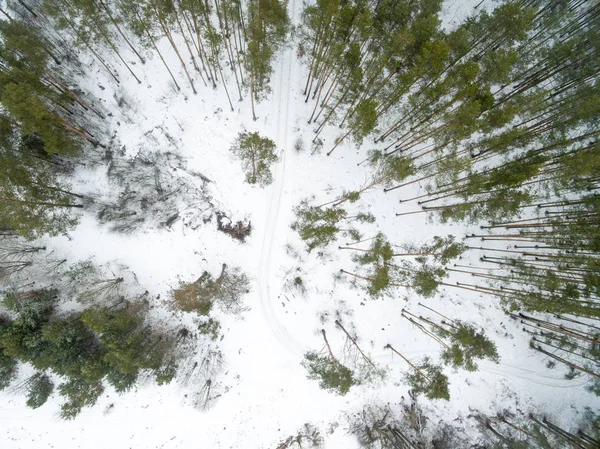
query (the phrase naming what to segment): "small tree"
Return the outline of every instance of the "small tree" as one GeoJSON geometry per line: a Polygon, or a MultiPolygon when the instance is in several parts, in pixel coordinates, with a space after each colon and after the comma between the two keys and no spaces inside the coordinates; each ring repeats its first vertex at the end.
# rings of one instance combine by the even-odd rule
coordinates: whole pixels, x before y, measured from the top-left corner
{"type": "Polygon", "coordinates": [[[0,390],[2,390],[9,386],[16,376],[17,372],[17,360],[10,356],[5,355],[2,349],[2,345],[0,342],[0,390]]]}
{"type": "Polygon", "coordinates": [[[468,248],[468,246],[462,243],[454,241],[454,236],[450,235],[445,237],[434,236],[434,242],[430,245],[425,245],[424,250],[431,253],[437,261],[444,265],[448,264],[450,260],[457,258],[463,254],[468,248]]]}
{"type": "Polygon", "coordinates": [[[310,206],[305,199],[294,210],[296,216],[296,220],[290,227],[299,233],[301,239],[307,243],[307,249],[309,252],[317,247],[323,247],[333,242],[336,238],[337,234],[340,230],[338,226],[339,221],[346,216],[346,210],[334,207],[324,209],[316,206],[310,206]]]}
{"type": "Polygon", "coordinates": [[[440,335],[450,337],[452,343],[450,347],[443,352],[441,356],[444,363],[449,364],[456,368],[461,366],[470,371],[474,371],[478,369],[475,359],[488,359],[497,363],[499,358],[496,347],[492,341],[488,339],[482,331],[478,332],[474,327],[462,323],[458,323],[446,331],[440,331],[439,328],[435,328],[440,335]]]}
{"type": "Polygon", "coordinates": [[[448,380],[447,376],[443,374],[441,366],[432,364],[429,358],[425,358],[423,362],[418,365],[418,370],[406,374],[406,380],[412,388],[415,393],[424,393],[427,398],[432,399],[440,399],[449,400],[450,398],[448,387],[448,380]]]}
{"type": "Polygon", "coordinates": [[[307,352],[304,357],[303,365],[309,372],[308,379],[319,380],[319,387],[325,390],[333,391],[340,395],[344,395],[348,392],[350,388],[355,382],[352,371],[331,357],[320,355],[315,352],[307,352]]]}
{"type": "Polygon", "coordinates": [[[28,380],[27,405],[33,409],[38,408],[44,404],[52,393],[54,388],[54,385],[48,376],[43,373],[36,373],[28,380]]]}
{"type": "Polygon", "coordinates": [[[272,175],[270,169],[270,165],[278,160],[275,152],[276,144],[270,139],[261,137],[256,131],[252,133],[240,133],[231,150],[242,162],[243,168],[246,173],[246,181],[250,184],[258,184],[262,186],[268,185],[272,183],[272,175]]]}
{"type": "Polygon", "coordinates": [[[415,393],[419,393],[423,392],[430,399],[442,399],[449,400],[448,379],[442,372],[441,366],[432,364],[427,356],[422,363],[418,364],[413,363],[388,343],[383,349],[389,349],[399,356],[411,367],[414,372],[410,372],[406,374],[406,380],[413,389],[415,393]]]}
{"type": "Polygon", "coordinates": [[[313,351],[307,352],[304,357],[303,366],[309,371],[308,378],[318,380],[320,388],[335,392],[340,395],[345,395],[354,384],[358,383],[352,371],[337,360],[332,351],[326,336],[326,332],[323,328],[321,331],[329,354],[325,356],[313,351]]]}
{"type": "Polygon", "coordinates": [[[60,417],[66,420],[74,419],[81,411],[83,407],[94,405],[104,390],[104,388],[101,382],[88,383],[84,378],[78,378],[74,377],[59,386],[59,393],[68,399],[61,407],[60,417]]]}
{"type": "Polygon", "coordinates": [[[411,273],[411,286],[416,293],[426,298],[434,296],[443,278],[447,276],[446,271],[440,267],[430,266],[424,263],[423,266],[411,273]]]}

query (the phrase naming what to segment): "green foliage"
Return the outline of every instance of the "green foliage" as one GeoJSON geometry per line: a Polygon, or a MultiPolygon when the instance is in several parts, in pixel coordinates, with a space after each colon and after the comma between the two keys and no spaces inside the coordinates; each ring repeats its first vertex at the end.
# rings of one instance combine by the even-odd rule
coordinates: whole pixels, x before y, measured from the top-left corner
{"type": "Polygon", "coordinates": [[[104,390],[101,382],[94,382],[90,383],[84,379],[79,377],[74,377],[59,385],[59,393],[66,398],[66,402],[61,407],[60,418],[67,420],[74,419],[81,411],[85,407],[94,405],[104,390]]]}
{"type": "MultiPolygon", "coordinates": [[[[0,340],[0,390],[2,390],[9,386],[14,379],[16,378],[18,366],[17,359],[5,354],[2,342],[0,340]]],[[[1,332],[0,337],[1,339],[1,332]]]]}
{"type": "Polygon", "coordinates": [[[367,137],[374,129],[377,123],[377,109],[378,103],[374,100],[361,100],[354,109],[354,113],[350,119],[349,124],[352,131],[352,137],[359,146],[365,137],[367,137]]]}
{"type": "Polygon", "coordinates": [[[44,144],[37,136],[29,135],[22,136],[15,130],[11,120],[7,117],[0,115],[0,167],[0,209],[1,223],[13,229],[26,238],[33,239],[45,234],[55,235],[63,234],[77,222],[77,218],[70,211],[82,207],[74,201],[75,195],[67,190],[71,187],[58,176],[53,166],[47,161],[48,156],[44,151],[44,144]]]}
{"type": "Polygon", "coordinates": [[[416,173],[416,168],[413,159],[409,157],[397,154],[393,154],[385,155],[381,150],[370,151],[369,158],[369,162],[375,172],[376,184],[381,183],[387,187],[400,182],[416,173]]]}
{"type": "Polygon", "coordinates": [[[279,0],[251,0],[248,4],[248,13],[246,30],[248,37],[247,51],[244,57],[246,68],[250,74],[252,94],[257,100],[265,93],[270,91],[269,80],[272,69],[272,59],[276,51],[283,43],[289,29],[290,22],[285,3],[279,0]]]}
{"type": "Polygon", "coordinates": [[[31,85],[10,83],[3,87],[0,96],[0,100],[10,116],[20,123],[21,132],[25,134],[36,134],[44,143],[44,150],[50,154],[60,154],[73,155],[80,150],[81,144],[65,126],[65,120],[52,111],[41,96],[36,95],[36,90],[31,85]]]}
{"type": "Polygon", "coordinates": [[[91,329],[98,334],[103,347],[106,351],[102,359],[109,366],[123,374],[135,374],[142,370],[148,370],[155,371],[160,369],[163,364],[165,356],[172,347],[171,341],[153,333],[149,327],[143,324],[143,315],[135,310],[121,309],[116,310],[91,308],[84,311],[81,316],[81,320],[91,329]]]}
{"type": "Polygon", "coordinates": [[[426,245],[422,248],[422,252],[432,253],[437,261],[446,266],[451,260],[459,257],[467,250],[468,246],[465,244],[454,241],[455,237],[449,234],[447,237],[434,236],[433,244],[426,245]]]}
{"type": "Polygon", "coordinates": [[[433,364],[428,358],[423,359],[425,360],[417,366],[421,373],[415,370],[406,374],[406,379],[409,384],[415,393],[424,393],[427,398],[432,399],[440,399],[449,400],[450,398],[448,387],[448,380],[447,376],[443,374],[441,366],[433,364]]]}
{"type": "Polygon", "coordinates": [[[344,209],[334,207],[324,208],[310,206],[305,199],[300,205],[293,208],[297,218],[290,228],[299,233],[301,239],[306,242],[307,248],[309,252],[318,247],[324,247],[333,242],[336,238],[339,231],[338,222],[348,215],[344,209]]]}
{"type": "Polygon", "coordinates": [[[34,408],[41,406],[52,392],[53,385],[49,377],[50,372],[65,379],[58,389],[60,394],[66,398],[61,410],[61,417],[71,419],[86,406],[93,405],[103,390],[104,379],[120,393],[132,389],[141,371],[155,373],[157,381],[164,382],[175,375],[176,366],[171,359],[167,363],[166,356],[173,351],[174,340],[165,335],[158,334],[144,323],[143,309],[126,302],[123,308],[89,308],[80,313],[57,314],[55,308],[58,299],[56,291],[49,290],[19,291],[8,291],[3,294],[3,304],[15,314],[14,319],[0,319],[0,369],[3,388],[11,381],[16,370],[18,362],[31,364],[39,372],[28,380],[28,405],[34,408]]]}
{"type": "Polygon", "coordinates": [[[476,371],[478,367],[474,359],[487,359],[498,363],[499,359],[495,344],[485,336],[483,331],[478,331],[473,327],[469,325],[458,322],[451,326],[447,332],[440,332],[436,327],[436,331],[443,336],[449,337],[451,344],[450,348],[445,350],[442,354],[442,359],[444,363],[452,365],[454,368],[463,367],[469,371],[476,371]]]}
{"type": "Polygon", "coordinates": [[[362,236],[361,232],[356,229],[352,229],[348,230],[348,235],[352,240],[356,241],[360,241],[362,237],[362,236]]]}
{"type": "Polygon", "coordinates": [[[592,377],[585,389],[596,396],[600,397],[600,379],[596,377],[592,377]]]}
{"type": "Polygon", "coordinates": [[[277,156],[275,152],[276,146],[274,142],[270,139],[261,137],[256,131],[252,133],[239,133],[237,138],[231,150],[242,162],[244,170],[246,173],[246,181],[250,184],[258,184],[262,186],[268,185],[272,183],[272,175],[270,169],[271,164],[277,161],[277,156]]]}
{"type": "Polygon", "coordinates": [[[390,286],[391,281],[390,274],[390,270],[389,266],[385,265],[376,265],[373,270],[369,278],[369,283],[367,287],[367,291],[372,297],[376,297],[380,295],[386,291],[390,286]]]}
{"type": "Polygon", "coordinates": [[[46,374],[42,373],[37,373],[28,379],[27,392],[27,398],[26,405],[34,409],[41,407],[47,400],[54,390],[54,384],[46,374]]]}
{"type": "Polygon", "coordinates": [[[359,264],[365,266],[370,266],[370,270],[366,277],[368,280],[367,291],[371,297],[375,297],[379,296],[387,290],[392,282],[393,273],[389,264],[393,256],[393,250],[391,244],[386,240],[384,234],[378,233],[372,242],[369,250],[358,252],[353,255],[353,260],[359,264]]]}
{"type": "Polygon", "coordinates": [[[372,264],[379,265],[384,265],[391,261],[393,254],[393,250],[391,244],[387,241],[382,233],[378,233],[372,241],[370,249],[365,252],[355,253],[352,258],[358,263],[362,265],[368,265],[372,264]]]}
{"type": "Polygon", "coordinates": [[[201,322],[198,326],[198,330],[200,334],[207,335],[211,340],[216,341],[219,337],[221,329],[220,321],[210,318],[206,321],[201,322]]]}
{"type": "Polygon", "coordinates": [[[83,260],[70,265],[64,274],[70,281],[74,281],[76,282],[81,281],[85,278],[91,276],[97,272],[97,268],[91,260],[83,260]]]}
{"type": "Polygon", "coordinates": [[[415,291],[418,294],[426,298],[434,296],[443,278],[447,276],[446,272],[443,268],[431,266],[424,264],[420,268],[411,273],[411,286],[415,291]]]}
{"type": "Polygon", "coordinates": [[[340,395],[345,395],[352,386],[356,384],[352,371],[337,361],[328,356],[322,356],[315,352],[307,352],[304,356],[303,366],[308,370],[308,379],[319,380],[319,385],[322,389],[335,392],[340,395]]]}
{"type": "Polygon", "coordinates": [[[158,385],[165,385],[170,383],[174,378],[176,376],[178,367],[174,362],[169,362],[160,367],[156,372],[156,381],[158,385]]]}
{"type": "Polygon", "coordinates": [[[138,373],[123,373],[117,370],[112,370],[106,374],[106,379],[107,383],[113,387],[118,393],[123,393],[131,390],[135,385],[138,379],[138,373]]]}
{"type": "Polygon", "coordinates": [[[374,223],[375,221],[375,216],[369,213],[358,213],[355,218],[358,221],[365,223],[374,223]]]}

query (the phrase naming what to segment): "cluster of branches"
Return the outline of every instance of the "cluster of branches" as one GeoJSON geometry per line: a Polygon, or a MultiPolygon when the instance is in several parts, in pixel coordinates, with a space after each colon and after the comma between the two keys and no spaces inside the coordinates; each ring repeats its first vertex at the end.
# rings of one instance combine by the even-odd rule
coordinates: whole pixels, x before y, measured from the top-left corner
{"type": "Polygon", "coordinates": [[[348,331],[339,320],[335,320],[335,326],[345,334],[345,343],[340,357],[335,356],[324,329],[320,330],[326,346],[319,352],[312,351],[305,353],[303,365],[308,370],[308,378],[318,380],[321,388],[327,390],[332,391],[340,395],[345,395],[352,386],[377,382],[383,380],[386,375],[386,371],[372,361],[359,344],[357,335],[348,331]]]}
{"type": "MultiPolygon", "coordinates": [[[[340,126],[348,121],[349,129],[342,139],[351,133],[358,143],[380,124],[386,126],[375,142],[395,136],[397,140],[383,150],[386,156],[401,153],[417,166],[415,173],[424,172],[440,181],[436,192],[464,196],[476,204],[455,203],[456,208],[447,207],[446,214],[478,219],[488,214],[499,216],[506,207],[485,206],[485,201],[527,181],[559,180],[568,183],[571,177],[558,174],[558,167],[568,165],[573,173],[574,153],[594,153],[594,119],[597,108],[597,39],[596,34],[597,6],[584,2],[533,1],[505,3],[489,14],[484,11],[449,33],[441,31],[438,18],[441,2],[434,0],[415,2],[373,2],[358,0],[350,2],[323,1],[305,8],[303,19],[303,33],[306,45],[312,48],[305,98],[316,97],[315,111],[326,112],[317,132],[337,115],[341,115],[340,126]],[[503,160],[490,160],[494,154],[503,154],[503,160]]],[[[504,201],[523,202],[526,198],[512,198],[504,192],[504,201]]]]}
{"type": "Polygon", "coordinates": [[[317,449],[323,447],[324,439],[319,430],[309,423],[305,423],[302,429],[295,435],[291,435],[279,444],[276,449],[296,449],[313,448],[317,449]]]}
{"type": "MultiPolygon", "coordinates": [[[[79,153],[85,142],[100,145],[95,136],[98,127],[94,124],[105,115],[73,84],[72,74],[60,64],[67,56],[57,51],[57,42],[46,36],[29,22],[16,20],[6,11],[2,10],[5,20],[0,20],[0,102],[2,106],[0,117],[0,157],[2,168],[0,175],[0,207],[2,225],[10,228],[29,238],[34,238],[42,234],[59,234],[72,226],[76,219],[71,212],[83,207],[83,196],[71,191],[65,176],[69,172],[70,166],[66,159],[79,153]]],[[[78,61],[73,57],[71,70],[76,73],[78,61]]]]}
{"type": "Polygon", "coordinates": [[[123,233],[134,232],[142,227],[167,228],[179,221],[185,225],[195,228],[212,219],[214,208],[212,198],[206,188],[209,182],[208,178],[199,173],[189,171],[180,156],[171,152],[152,152],[141,150],[133,158],[129,159],[119,152],[108,154],[108,178],[116,188],[112,189],[103,196],[94,195],[92,207],[100,223],[107,223],[112,231],[123,233]]]}
{"type": "Polygon", "coordinates": [[[595,195],[589,195],[577,200],[547,201],[533,205],[538,212],[543,212],[533,218],[513,219],[492,223],[481,228],[490,230],[488,234],[468,235],[470,239],[479,238],[488,244],[484,247],[469,247],[482,253],[479,266],[473,265],[456,266],[448,270],[470,275],[473,281],[456,283],[453,287],[495,297],[511,312],[522,311],[517,315],[511,315],[523,322],[525,331],[532,334],[531,348],[537,351],[553,364],[560,363],[569,367],[570,371],[589,375],[591,382],[589,390],[599,395],[598,380],[598,339],[600,328],[596,325],[600,315],[600,295],[598,271],[597,218],[597,200],[595,195]],[[499,228],[508,229],[504,233],[492,232],[499,228]],[[498,243],[508,243],[504,248],[498,247],[498,243]]]}
{"type": "Polygon", "coordinates": [[[443,317],[439,323],[432,319],[427,318],[421,315],[416,315],[403,308],[402,317],[409,321],[424,333],[438,342],[444,349],[440,357],[444,363],[455,368],[461,367],[469,371],[474,371],[478,369],[475,359],[487,359],[498,363],[499,359],[495,344],[486,337],[483,330],[478,330],[472,325],[456,320],[452,320],[429,307],[419,303],[419,305],[443,317]]]}
{"type": "MultiPolygon", "coordinates": [[[[441,3],[434,0],[401,3],[359,0],[351,2],[324,1],[305,8],[303,33],[312,50],[306,97],[326,95],[320,107],[329,111],[318,130],[340,110],[347,109],[341,124],[348,120],[357,141],[374,129],[378,119],[388,127],[375,141],[382,142],[390,136],[397,136],[395,143],[374,153],[387,158],[400,154],[413,165],[412,174],[419,175],[417,179],[387,187],[387,191],[426,180],[433,183],[428,194],[413,198],[430,197],[423,204],[450,198],[441,204],[424,206],[422,213],[436,210],[444,220],[496,220],[512,215],[535,197],[577,194],[596,189],[598,174],[597,126],[597,5],[579,1],[543,1],[511,2],[500,6],[491,13],[481,12],[450,33],[441,32],[437,17],[441,3]]],[[[379,156],[372,160],[379,166],[379,156]]]]}
{"type": "Polygon", "coordinates": [[[538,416],[532,413],[520,418],[508,412],[502,412],[493,417],[487,417],[476,414],[475,418],[479,423],[482,432],[493,445],[492,448],[501,448],[508,447],[522,449],[547,449],[554,448],[577,449],[591,449],[597,447],[600,442],[600,434],[598,425],[600,418],[593,410],[586,409],[575,431],[560,426],[553,422],[545,416],[538,416]]]}
{"type": "Polygon", "coordinates": [[[471,442],[466,440],[461,434],[461,430],[456,425],[450,426],[442,421],[434,426],[429,425],[433,420],[420,405],[414,397],[409,403],[402,401],[397,411],[389,405],[384,406],[368,405],[360,412],[350,418],[350,433],[356,437],[361,448],[372,449],[454,449],[473,447],[471,442]]]}
{"type": "Polygon", "coordinates": [[[447,425],[444,418],[431,416],[414,399],[409,403],[401,402],[400,407],[368,405],[361,412],[349,417],[349,429],[351,434],[355,435],[360,446],[369,449],[457,449],[480,448],[500,449],[504,448],[527,449],[589,449],[597,447],[599,441],[598,422],[600,418],[593,410],[586,409],[574,430],[562,427],[546,417],[530,413],[526,416],[517,416],[507,411],[503,411],[495,416],[476,414],[468,416],[476,421],[477,427],[467,435],[466,431],[457,424],[447,425]]]}
{"type": "Polygon", "coordinates": [[[0,236],[0,287],[4,289],[17,290],[40,289],[61,291],[64,298],[68,300],[73,300],[86,305],[92,304],[110,307],[118,307],[124,303],[127,296],[142,300],[148,295],[148,291],[143,291],[137,282],[135,274],[122,265],[112,263],[101,266],[96,265],[91,259],[83,260],[69,264],[67,259],[61,257],[54,251],[48,251],[45,247],[30,243],[16,235],[0,236]]]}

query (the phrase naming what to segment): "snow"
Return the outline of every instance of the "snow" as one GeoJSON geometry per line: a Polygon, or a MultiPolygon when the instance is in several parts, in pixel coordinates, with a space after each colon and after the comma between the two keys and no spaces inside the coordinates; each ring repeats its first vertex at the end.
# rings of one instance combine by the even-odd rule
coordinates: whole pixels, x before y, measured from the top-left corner
{"type": "MultiPolygon", "coordinates": [[[[107,119],[129,158],[142,150],[169,151],[182,155],[188,171],[198,172],[212,180],[208,188],[216,206],[234,220],[250,218],[254,232],[244,245],[217,231],[214,222],[194,230],[177,221],[170,229],[147,229],[131,234],[115,234],[88,214],[67,237],[50,238],[47,243],[73,262],[90,258],[100,265],[119,263],[128,267],[152,296],[156,317],[167,325],[192,322],[192,317],[169,311],[163,301],[180,280],[191,281],[207,270],[217,275],[222,263],[240,267],[252,278],[252,291],[243,299],[249,310],[237,317],[218,313],[224,338],[219,344],[226,362],[217,380],[222,394],[206,412],[193,407],[193,397],[202,385],[179,380],[160,388],[149,380],[121,397],[108,388],[94,408],[85,409],[75,421],[65,422],[56,417],[61,398],[54,397],[38,410],[27,409],[24,397],[4,392],[0,395],[1,448],[213,448],[274,448],[308,422],[319,428],[329,449],[359,447],[348,433],[348,417],[370,404],[398,404],[409,392],[402,380],[407,364],[383,348],[389,342],[413,362],[440,356],[440,346],[400,317],[402,308],[434,318],[418,305],[419,297],[400,288],[392,298],[372,300],[348,278],[334,278],[341,268],[353,269],[349,251],[338,251],[335,245],[306,254],[303,244],[289,226],[294,219],[293,209],[301,200],[314,195],[316,204],[332,200],[344,190],[362,186],[370,173],[365,165],[357,167],[371,144],[368,140],[358,152],[348,139],[328,158],[325,153],[341,130],[331,125],[323,133],[325,144],[321,154],[310,156],[311,125],[305,123],[314,104],[304,104],[302,91],[307,69],[291,43],[275,62],[271,96],[257,105],[257,122],[252,121],[249,99],[235,103],[236,110],[231,113],[221,86],[215,91],[196,80],[198,95],[193,95],[181,70],[173,70],[183,91],[176,93],[157,55],[133,69],[144,81],[139,86],[117,62],[122,84],[117,89],[100,67],[90,62],[90,71],[80,82],[104,101],[107,110],[115,106],[115,96],[124,95],[132,110],[107,119]],[[336,318],[357,334],[364,350],[389,371],[386,381],[379,385],[353,387],[343,398],[319,389],[317,382],[308,380],[301,362],[305,351],[322,349],[321,327],[325,329],[334,351],[342,352],[345,335],[333,324],[336,318]],[[282,154],[273,169],[274,183],[263,189],[245,184],[239,161],[232,158],[228,150],[239,131],[255,131],[274,140],[282,154]],[[306,283],[306,295],[284,288],[297,272],[306,283]],[[304,152],[293,151],[297,138],[303,138],[304,152]]],[[[501,311],[495,299],[452,288],[425,303],[451,317],[480,325],[498,346],[501,363],[479,362],[480,370],[474,373],[444,369],[450,380],[451,402],[419,400],[430,414],[449,423],[459,417],[471,431],[475,424],[466,418],[474,409],[492,415],[502,410],[545,413],[556,422],[570,426],[584,406],[599,407],[592,396],[583,390],[586,377],[566,381],[563,368],[546,369],[544,359],[529,349],[527,335],[501,311]]],[[[366,193],[354,209],[374,213],[377,225],[364,226],[365,238],[382,231],[392,243],[425,242],[435,235],[464,235],[477,229],[429,222],[423,213],[396,218],[393,213],[416,210],[416,203],[399,204],[398,200],[424,191],[417,184],[386,194],[377,189],[366,193]]],[[[102,168],[80,167],[76,186],[87,193],[100,189],[108,197],[113,189],[102,168]]],[[[457,25],[479,1],[450,1],[444,3],[443,24],[447,29],[457,25]]],[[[302,5],[300,0],[289,1],[293,23],[297,23],[302,5]]],[[[179,67],[166,42],[160,44],[173,69],[179,67]]],[[[486,0],[481,7],[492,8],[495,2],[486,0]]],[[[230,93],[235,100],[233,80],[229,82],[230,93]]],[[[477,250],[468,256],[477,261],[477,250]]]]}

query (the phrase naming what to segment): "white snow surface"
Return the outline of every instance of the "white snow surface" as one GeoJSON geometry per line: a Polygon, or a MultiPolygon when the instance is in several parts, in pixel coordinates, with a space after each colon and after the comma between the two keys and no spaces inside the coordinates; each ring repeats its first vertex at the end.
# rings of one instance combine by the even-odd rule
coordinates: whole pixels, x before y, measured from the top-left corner
{"type": "MultiPolygon", "coordinates": [[[[171,151],[184,157],[188,170],[200,172],[211,179],[209,190],[219,208],[235,220],[249,218],[254,231],[244,245],[217,231],[214,221],[194,230],[177,221],[170,229],[147,230],[129,235],[115,234],[86,214],[78,227],[67,237],[48,239],[47,244],[73,261],[91,258],[98,264],[116,263],[126,265],[152,297],[155,318],[165,326],[194,325],[193,316],[173,312],[162,302],[179,282],[195,280],[205,269],[218,276],[222,263],[240,267],[252,278],[252,290],[244,299],[247,311],[236,317],[217,312],[224,336],[219,345],[225,357],[224,369],[217,379],[221,395],[206,412],[193,407],[193,397],[202,385],[175,379],[170,385],[160,387],[150,380],[137,386],[135,391],[120,395],[108,388],[94,407],[85,409],[74,421],[63,421],[56,415],[62,399],[55,394],[40,410],[27,409],[23,395],[4,392],[0,395],[0,448],[160,448],[164,449],[231,448],[275,448],[307,422],[317,426],[325,438],[326,449],[359,447],[348,433],[347,417],[369,404],[398,404],[409,391],[402,379],[409,366],[382,348],[389,342],[415,363],[428,356],[437,361],[441,347],[400,316],[402,308],[436,318],[418,305],[419,300],[451,317],[482,326],[498,347],[501,363],[480,362],[479,372],[444,370],[450,379],[450,402],[419,400],[434,420],[458,421],[469,433],[476,424],[466,416],[475,411],[491,414],[504,410],[542,413],[569,428],[585,405],[598,409],[598,403],[584,390],[585,376],[566,381],[563,367],[545,368],[546,360],[528,348],[528,337],[503,313],[495,299],[452,288],[428,301],[402,289],[384,300],[373,300],[347,278],[334,278],[341,268],[353,269],[350,252],[337,250],[337,244],[309,254],[290,225],[294,218],[293,209],[303,198],[314,196],[317,204],[335,199],[344,189],[353,190],[365,183],[369,174],[366,164],[356,167],[370,147],[369,138],[360,150],[347,140],[328,158],[324,154],[341,131],[332,125],[324,132],[324,151],[311,157],[312,125],[306,124],[314,103],[305,104],[302,93],[307,71],[305,58],[299,58],[292,43],[275,60],[271,95],[257,105],[258,120],[253,122],[248,95],[231,112],[221,87],[214,91],[196,78],[197,95],[193,95],[181,70],[174,70],[182,91],[177,94],[156,54],[143,65],[132,66],[143,81],[139,86],[116,62],[123,83],[117,90],[104,71],[93,62],[81,84],[103,100],[106,108],[117,108],[112,94],[123,95],[134,108],[126,115],[116,112],[107,125],[116,131],[116,139],[130,157],[142,149],[171,151]],[[356,333],[364,350],[389,371],[385,383],[354,387],[343,398],[319,389],[317,381],[308,380],[301,364],[304,352],[323,348],[321,329],[325,329],[335,352],[342,353],[345,335],[333,324],[336,317],[356,333]],[[274,183],[264,189],[247,185],[239,162],[228,151],[239,131],[257,131],[275,141],[282,155],[273,167],[274,183]],[[285,287],[285,282],[301,275],[308,290],[305,296],[285,287]],[[156,129],[160,125],[175,139],[172,144],[156,129]],[[293,146],[300,137],[305,149],[297,154],[293,146]]],[[[380,188],[366,193],[354,209],[371,212],[377,217],[376,225],[363,226],[365,238],[382,231],[392,243],[426,242],[436,235],[464,235],[478,230],[429,222],[423,214],[395,217],[394,213],[417,210],[416,203],[399,204],[398,199],[417,195],[423,189],[416,184],[384,195],[380,188]]],[[[77,186],[81,192],[111,191],[104,169],[79,168],[77,186]]],[[[479,1],[449,1],[444,4],[443,26],[454,27],[479,1]]],[[[298,23],[302,0],[289,0],[293,23],[298,23]]],[[[172,68],[179,67],[166,42],[160,44],[172,68]]],[[[232,78],[228,84],[233,101],[238,100],[232,78]]],[[[487,1],[481,7],[493,8],[494,2],[487,1]]],[[[352,240],[340,237],[339,245],[352,240]]],[[[477,261],[477,251],[468,256],[477,261]]]]}

